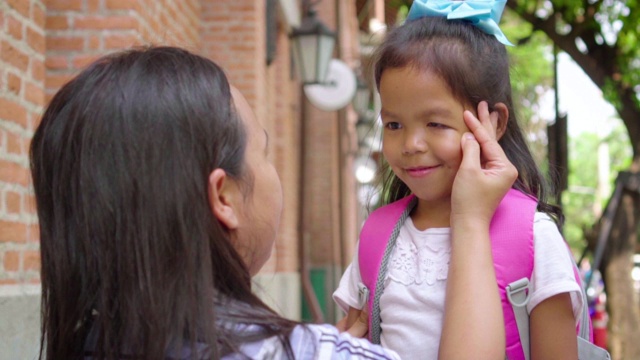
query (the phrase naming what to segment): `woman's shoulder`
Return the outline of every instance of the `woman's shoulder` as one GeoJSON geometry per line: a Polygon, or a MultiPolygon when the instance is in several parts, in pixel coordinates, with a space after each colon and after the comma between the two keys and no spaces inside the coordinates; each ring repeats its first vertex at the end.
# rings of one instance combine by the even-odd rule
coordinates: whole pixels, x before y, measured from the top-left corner
{"type": "MultiPolygon", "coordinates": [[[[314,359],[340,360],[345,359],[386,359],[393,360],[401,358],[394,352],[384,349],[378,345],[374,345],[365,339],[356,338],[346,333],[341,333],[333,325],[303,324],[295,327],[288,338],[294,358],[302,360],[314,359]]],[[[252,343],[243,345],[241,349],[243,354],[234,354],[223,358],[227,360],[232,360],[248,357],[252,359],[288,359],[287,353],[280,339],[276,336],[252,343]]]]}
{"type": "Polygon", "coordinates": [[[304,324],[296,327],[292,333],[290,340],[296,359],[400,359],[396,353],[369,342],[368,340],[354,337],[345,332],[341,332],[332,325],[322,324],[304,324]]]}

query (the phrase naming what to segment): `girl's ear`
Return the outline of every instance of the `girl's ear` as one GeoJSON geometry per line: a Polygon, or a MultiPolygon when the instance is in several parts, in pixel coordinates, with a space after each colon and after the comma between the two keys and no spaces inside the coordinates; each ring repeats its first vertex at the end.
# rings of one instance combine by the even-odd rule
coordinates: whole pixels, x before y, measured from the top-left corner
{"type": "Polygon", "coordinates": [[[496,140],[500,140],[506,131],[508,120],[509,122],[509,112],[508,107],[503,103],[501,102],[494,105],[494,111],[498,112],[498,122],[496,132],[496,140]]]}
{"type": "Polygon", "coordinates": [[[213,214],[228,230],[233,230],[238,228],[238,216],[237,199],[241,196],[237,184],[227,176],[224,170],[217,168],[210,173],[208,187],[209,201],[213,214]]]}

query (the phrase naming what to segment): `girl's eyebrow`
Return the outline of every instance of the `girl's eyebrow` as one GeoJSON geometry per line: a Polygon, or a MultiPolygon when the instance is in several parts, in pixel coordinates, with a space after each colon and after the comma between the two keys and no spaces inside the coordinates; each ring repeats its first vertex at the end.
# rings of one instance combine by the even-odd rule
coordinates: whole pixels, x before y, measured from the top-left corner
{"type": "Polygon", "coordinates": [[[385,117],[396,118],[398,117],[394,114],[390,112],[383,108],[380,110],[380,114],[383,118],[385,117]]]}
{"type": "Polygon", "coordinates": [[[421,113],[420,112],[420,117],[423,118],[428,118],[434,116],[451,117],[452,113],[450,109],[443,107],[439,107],[441,108],[435,108],[429,109],[421,113]]]}
{"type": "MultiPolygon", "coordinates": [[[[424,111],[418,114],[419,118],[427,118],[435,116],[450,117],[453,115],[450,109],[445,107],[438,107],[436,108],[431,108],[424,111]]],[[[380,111],[380,115],[384,117],[397,119],[397,115],[394,114],[383,108],[380,111]]]]}

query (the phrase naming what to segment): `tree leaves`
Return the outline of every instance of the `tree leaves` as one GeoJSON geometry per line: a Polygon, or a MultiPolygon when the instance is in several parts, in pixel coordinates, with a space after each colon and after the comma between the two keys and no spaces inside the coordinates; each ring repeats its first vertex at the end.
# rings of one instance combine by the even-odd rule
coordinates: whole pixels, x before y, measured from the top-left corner
{"type": "Polygon", "coordinates": [[[634,154],[640,154],[640,88],[640,35],[640,4],[638,0],[619,1],[615,0],[510,0],[506,5],[533,26],[534,30],[543,32],[562,50],[568,53],[593,81],[598,86],[603,90],[604,95],[615,107],[626,126],[634,146],[634,154]],[[549,26],[549,22],[553,22],[554,26],[549,26]]]}

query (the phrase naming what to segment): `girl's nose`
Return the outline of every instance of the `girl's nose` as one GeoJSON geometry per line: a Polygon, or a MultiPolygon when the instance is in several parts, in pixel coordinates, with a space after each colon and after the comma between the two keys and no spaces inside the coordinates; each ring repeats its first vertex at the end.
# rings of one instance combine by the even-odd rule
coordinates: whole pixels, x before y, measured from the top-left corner
{"type": "Polygon", "coordinates": [[[428,148],[426,140],[424,134],[418,133],[410,133],[405,136],[403,147],[403,154],[409,155],[413,154],[426,152],[428,148]]]}

